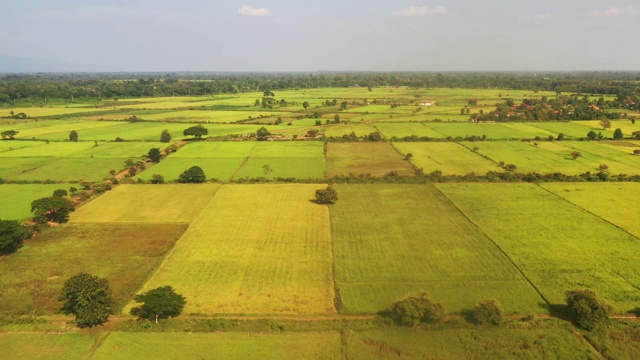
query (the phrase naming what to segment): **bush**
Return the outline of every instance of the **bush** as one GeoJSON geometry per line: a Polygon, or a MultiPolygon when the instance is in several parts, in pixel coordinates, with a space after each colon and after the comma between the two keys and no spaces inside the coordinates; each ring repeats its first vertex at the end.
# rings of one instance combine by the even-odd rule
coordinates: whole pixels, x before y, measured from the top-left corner
{"type": "Polygon", "coordinates": [[[159,174],[153,174],[151,180],[149,181],[153,184],[161,184],[165,182],[165,179],[163,175],[159,174]]]}
{"type": "Polygon", "coordinates": [[[444,308],[440,303],[436,303],[429,299],[427,293],[423,292],[418,294],[408,296],[394,302],[390,307],[387,313],[397,324],[411,326],[421,323],[438,323],[444,321],[444,308]]]}
{"type": "Polygon", "coordinates": [[[33,234],[29,229],[20,225],[18,221],[12,220],[0,220],[0,254],[9,254],[18,250],[22,245],[24,240],[30,238],[33,234]]]}
{"type": "Polygon", "coordinates": [[[577,290],[571,290],[566,292],[566,300],[570,314],[577,325],[587,330],[592,330],[606,323],[613,308],[609,304],[602,300],[597,299],[595,292],[587,289],[579,289],[577,290]]]}
{"type": "Polygon", "coordinates": [[[338,199],[337,193],[333,187],[329,185],[326,189],[320,189],[316,190],[315,194],[316,198],[316,202],[320,204],[331,204],[335,203],[338,199]]]}
{"type": "Polygon", "coordinates": [[[68,196],[68,194],[67,190],[63,189],[58,189],[53,192],[53,196],[63,197],[68,196]]]}
{"type": "Polygon", "coordinates": [[[474,307],[471,313],[471,317],[473,321],[477,324],[483,325],[487,324],[492,325],[499,325],[502,321],[503,312],[502,308],[500,304],[497,300],[493,299],[486,299],[478,302],[474,307]]]}
{"type": "Polygon", "coordinates": [[[178,177],[178,182],[183,183],[202,183],[206,181],[206,176],[204,172],[199,166],[194,166],[185,171],[178,177]]]}

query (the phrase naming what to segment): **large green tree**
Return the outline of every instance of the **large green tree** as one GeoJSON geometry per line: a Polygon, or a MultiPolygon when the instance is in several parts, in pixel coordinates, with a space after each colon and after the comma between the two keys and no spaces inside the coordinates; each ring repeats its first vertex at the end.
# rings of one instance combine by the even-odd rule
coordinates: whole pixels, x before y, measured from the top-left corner
{"type": "Polygon", "coordinates": [[[203,135],[208,135],[208,129],[201,125],[197,125],[197,126],[190,127],[184,130],[183,133],[184,136],[193,136],[197,139],[201,139],[203,135]]]}
{"type": "Polygon", "coordinates": [[[68,222],[68,216],[70,212],[74,211],[74,207],[69,198],[57,196],[52,196],[34,200],[31,204],[31,211],[34,215],[34,219],[38,222],[50,221],[60,223],[68,222]]]}
{"type": "Polygon", "coordinates": [[[79,327],[91,327],[104,324],[113,312],[112,307],[112,293],[107,280],[96,276],[85,273],[80,273],[66,280],[61,290],[58,301],[64,301],[61,311],[68,315],[72,314],[76,316],[76,322],[79,327]]]}
{"type": "Polygon", "coordinates": [[[163,286],[151,290],[140,295],[135,295],[134,300],[142,305],[131,310],[131,314],[140,318],[147,318],[153,320],[158,324],[158,319],[162,319],[170,317],[176,317],[181,313],[186,303],[185,297],[175,292],[171,286],[163,286]]]}
{"type": "Polygon", "coordinates": [[[204,172],[200,167],[196,166],[192,166],[192,167],[186,170],[181,174],[179,175],[178,182],[183,183],[202,183],[206,181],[206,176],[204,172]]]}
{"type": "Polygon", "coordinates": [[[578,289],[576,290],[571,290],[566,292],[566,300],[568,307],[570,313],[577,325],[587,330],[591,330],[603,324],[607,321],[612,310],[612,307],[604,301],[597,298],[596,293],[587,289],[578,289]]]}
{"type": "Polygon", "coordinates": [[[151,161],[155,163],[159,163],[161,159],[161,152],[159,148],[151,148],[148,153],[148,157],[151,161]]]}
{"type": "Polygon", "coordinates": [[[0,133],[0,134],[4,140],[11,140],[15,138],[13,137],[19,133],[19,131],[13,130],[7,130],[0,133]]]}
{"type": "Polygon", "coordinates": [[[436,323],[444,321],[444,307],[439,303],[434,302],[430,300],[427,293],[422,292],[422,293],[411,295],[398,300],[393,303],[388,310],[387,313],[395,322],[402,325],[411,326],[420,323],[436,323]]]}

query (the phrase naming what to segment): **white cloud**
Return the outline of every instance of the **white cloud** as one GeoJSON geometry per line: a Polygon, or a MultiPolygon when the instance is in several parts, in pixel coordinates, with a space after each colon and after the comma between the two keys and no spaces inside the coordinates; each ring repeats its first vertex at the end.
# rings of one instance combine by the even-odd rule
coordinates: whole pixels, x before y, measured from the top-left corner
{"type": "Polygon", "coordinates": [[[601,17],[624,16],[632,16],[636,14],[636,12],[635,8],[631,5],[630,5],[624,8],[614,7],[612,7],[608,8],[602,11],[594,11],[592,14],[595,16],[601,17]]]}
{"type": "Polygon", "coordinates": [[[410,6],[408,8],[396,11],[391,14],[397,16],[405,17],[418,16],[424,16],[440,14],[448,14],[448,8],[444,6],[440,6],[430,9],[425,6],[410,6]]]}
{"type": "Polygon", "coordinates": [[[269,9],[265,8],[255,8],[249,5],[244,5],[238,9],[238,14],[244,16],[269,16],[271,15],[271,11],[269,9]]]}

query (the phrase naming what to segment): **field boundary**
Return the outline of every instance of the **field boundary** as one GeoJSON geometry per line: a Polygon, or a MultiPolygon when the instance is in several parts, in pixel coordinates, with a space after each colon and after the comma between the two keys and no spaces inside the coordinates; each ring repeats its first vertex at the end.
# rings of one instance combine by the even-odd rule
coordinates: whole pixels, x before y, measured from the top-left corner
{"type": "Polygon", "coordinates": [[[470,223],[497,248],[514,267],[527,283],[536,291],[543,301],[547,304],[549,313],[554,308],[550,302],[543,294],[538,288],[526,275],[523,271],[503,249],[490,237],[474,222],[450,199],[435,185],[431,184],[451,205],[470,223]]]}
{"type": "MultiPolygon", "coordinates": [[[[191,222],[187,223],[188,225],[180,237],[175,242],[172,247],[164,256],[161,262],[154,268],[150,271],[148,276],[144,280],[141,286],[133,292],[133,296],[134,295],[141,291],[150,280],[155,274],[164,264],[171,255],[175,248],[178,243],[190,229],[193,223],[199,219],[204,211],[211,203],[216,197],[218,193],[224,185],[221,185],[206,205],[202,209],[198,215],[191,222]]],[[[128,303],[124,304],[119,310],[121,314],[127,305],[133,301],[132,298],[128,303]]]]}
{"type": "Polygon", "coordinates": [[[334,308],[336,313],[340,314],[342,307],[342,302],[340,292],[336,282],[336,273],[335,250],[335,244],[334,237],[333,224],[331,212],[331,207],[327,205],[328,209],[327,209],[329,216],[329,227],[331,242],[331,263],[332,265],[331,274],[333,286],[333,298],[334,308]]]}

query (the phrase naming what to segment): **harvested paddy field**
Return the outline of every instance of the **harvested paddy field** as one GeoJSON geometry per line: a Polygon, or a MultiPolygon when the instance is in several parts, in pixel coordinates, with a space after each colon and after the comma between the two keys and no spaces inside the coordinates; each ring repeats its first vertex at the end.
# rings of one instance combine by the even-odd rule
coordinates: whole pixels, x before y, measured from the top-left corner
{"type": "Polygon", "coordinates": [[[71,222],[76,223],[118,223],[122,222],[143,223],[183,223],[187,224],[194,220],[207,205],[220,188],[220,184],[201,184],[196,187],[182,184],[148,185],[121,185],[80,208],[71,215],[71,222]]]}
{"type": "Polygon", "coordinates": [[[341,199],[331,209],[334,242],[335,276],[343,313],[375,313],[386,308],[394,301],[408,294],[427,291],[432,299],[443,304],[447,312],[454,313],[471,308],[478,300],[489,297],[499,299],[507,312],[525,312],[546,313],[545,307],[540,307],[542,300],[505,256],[432,185],[402,185],[372,184],[368,185],[335,185],[341,199]]]}
{"type": "Polygon", "coordinates": [[[4,314],[28,314],[33,313],[56,314],[60,307],[57,298],[63,283],[70,277],[80,272],[87,272],[107,279],[113,292],[114,304],[116,310],[131,299],[135,291],[141,287],[143,283],[186,229],[185,224],[145,224],[141,223],[123,224],[88,224],[70,223],[52,228],[28,241],[17,253],[2,258],[0,262],[0,312],[4,314]]]}
{"type": "Polygon", "coordinates": [[[327,143],[327,165],[326,176],[328,177],[367,174],[374,176],[383,176],[393,171],[402,176],[408,176],[413,175],[414,171],[410,163],[406,160],[388,143],[327,143]]]}
{"type": "Polygon", "coordinates": [[[193,223],[158,270],[143,288],[148,289],[167,284],[171,284],[188,299],[185,314],[334,314],[330,221],[327,207],[310,202],[320,185],[292,185],[225,185],[193,223]],[[278,204],[277,211],[272,204],[278,204]]]}
{"type": "Polygon", "coordinates": [[[3,360],[15,360],[34,359],[38,360],[55,359],[81,360],[86,358],[95,342],[95,338],[89,335],[82,333],[47,334],[43,332],[18,332],[8,333],[2,332],[0,335],[0,349],[2,349],[2,356],[3,360]]]}
{"type": "Polygon", "coordinates": [[[507,254],[552,305],[564,304],[564,291],[579,288],[592,289],[613,305],[615,312],[622,313],[634,309],[640,301],[640,296],[635,285],[640,281],[640,266],[636,260],[636,255],[640,250],[640,241],[635,237],[592,214],[535,185],[529,184],[437,184],[438,188],[476,225],[507,254]]]}

